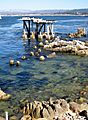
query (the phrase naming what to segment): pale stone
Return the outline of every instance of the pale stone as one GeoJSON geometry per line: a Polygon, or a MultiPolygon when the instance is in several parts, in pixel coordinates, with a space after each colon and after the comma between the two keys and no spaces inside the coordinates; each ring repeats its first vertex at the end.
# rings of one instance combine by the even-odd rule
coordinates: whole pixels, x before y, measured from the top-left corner
{"type": "Polygon", "coordinates": [[[18,120],[16,116],[12,116],[11,115],[10,120],[18,120]]]}
{"type": "Polygon", "coordinates": [[[5,120],[5,118],[1,117],[0,116],[0,120],[5,120]]]}
{"type": "Polygon", "coordinates": [[[14,65],[14,60],[12,58],[9,62],[10,65],[14,65]]]}
{"type": "Polygon", "coordinates": [[[54,52],[50,54],[46,57],[49,58],[53,58],[57,56],[55,52],[54,52]]]}
{"type": "Polygon", "coordinates": [[[70,108],[69,106],[70,110],[71,110],[76,113],[80,112],[79,111],[79,105],[75,102],[70,102],[69,104],[70,108]]]}
{"type": "Polygon", "coordinates": [[[23,120],[31,120],[31,116],[29,115],[25,115],[20,119],[23,120]]]}
{"type": "Polygon", "coordinates": [[[51,118],[50,117],[50,115],[47,109],[45,107],[43,110],[43,117],[47,119],[51,118]]]}
{"type": "Polygon", "coordinates": [[[1,90],[0,91],[0,100],[6,100],[10,98],[12,96],[9,94],[7,94],[1,90]]]}
{"type": "Polygon", "coordinates": [[[42,61],[46,60],[45,59],[45,57],[44,56],[40,56],[39,60],[42,61]]]}

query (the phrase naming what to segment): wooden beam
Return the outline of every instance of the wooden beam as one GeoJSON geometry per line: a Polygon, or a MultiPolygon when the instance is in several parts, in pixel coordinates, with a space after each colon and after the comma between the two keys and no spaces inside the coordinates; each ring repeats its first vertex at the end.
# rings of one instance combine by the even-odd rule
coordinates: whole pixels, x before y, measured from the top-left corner
{"type": "Polygon", "coordinates": [[[30,21],[28,21],[28,38],[30,38],[30,21]]]}
{"type": "Polygon", "coordinates": [[[24,29],[25,27],[28,33],[28,27],[26,23],[26,21],[24,21],[24,29]]]}
{"type": "Polygon", "coordinates": [[[25,29],[25,21],[23,19],[23,29],[25,29]]]}
{"type": "Polygon", "coordinates": [[[44,22],[44,33],[46,29],[46,24],[44,22]]]}
{"type": "Polygon", "coordinates": [[[31,20],[32,32],[33,30],[33,20],[31,20]]]}
{"type": "Polygon", "coordinates": [[[44,25],[43,23],[40,27],[39,31],[38,31],[40,34],[42,27],[43,29],[43,25],[44,25]]]}
{"type": "Polygon", "coordinates": [[[36,40],[38,41],[38,36],[39,32],[38,34],[38,28],[39,24],[37,22],[36,24],[35,35],[36,40]]]}

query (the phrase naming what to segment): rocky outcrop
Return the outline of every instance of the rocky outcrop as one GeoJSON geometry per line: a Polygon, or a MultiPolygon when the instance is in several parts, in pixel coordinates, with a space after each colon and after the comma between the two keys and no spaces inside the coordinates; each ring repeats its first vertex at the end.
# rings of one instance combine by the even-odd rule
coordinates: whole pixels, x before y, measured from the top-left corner
{"type": "Polygon", "coordinates": [[[88,56],[88,48],[87,44],[86,46],[87,42],[86,43],[78,40],[68,41],[57,39],[59,40],[55,40],[54,42],[47,44],[49,45],[44,45],[44,49],[47,50],[49,50],[55,52],[61,52],[70,53],[74,53],[75,55],[84,56],[88,56]]]}
{"type": "Polygon", "coordinates": [[[24,114],[22,118],[20,119],[23,120],[87,120],[88,118],[88,106],[87,102],[85,106],[83,102],[83,104],[79,104],[75,102],[73,102],[67,103],[67,101],[63,99],[57,99],[55,100],[50,98],[50,100],[48,101],[41,101],[43,102],[36,101],[29,103],[28,103],[24,106],[23,113],[24,114]]]}
{"type": "Polygon", "coordinates": [[[85,37],[86,36],[86,32],[85,28],[79,28],[78,27],[77,32],[73,33],[69,33],[68,36],[70,38],[79,38],[83,36],[85,37]]]}

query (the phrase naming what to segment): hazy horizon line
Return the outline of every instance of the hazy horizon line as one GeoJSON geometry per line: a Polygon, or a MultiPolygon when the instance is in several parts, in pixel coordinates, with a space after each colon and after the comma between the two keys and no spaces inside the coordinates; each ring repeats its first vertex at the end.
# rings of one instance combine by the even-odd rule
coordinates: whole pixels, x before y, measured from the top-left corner
{"type": "Polygon", "coordinates": [[[31,11],[36,11],[49,10],[74,10],[78,9],[76,10],[84,9],[88,9],[88,8],[75,8],[69,9],[70,8],[66,9],[34,9],[36,10],[28,9],[0,9],[0,11],[9,11],[14,10],[12,11],[17,10],[31,11]]]}

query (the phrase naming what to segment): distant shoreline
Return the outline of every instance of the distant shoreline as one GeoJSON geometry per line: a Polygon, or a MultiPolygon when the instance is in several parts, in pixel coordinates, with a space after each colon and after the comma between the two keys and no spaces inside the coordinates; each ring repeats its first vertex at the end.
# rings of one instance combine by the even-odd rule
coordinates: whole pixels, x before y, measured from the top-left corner
{"type": "Polygon", "coordinates": [[[88,8],[84,8],[80,9],[49,9],[39,10],[35,10],[25,9],[27,10],[21,9],[14,9],[4,10],[0,10],[0,15],[3,16],[88,16],[88,8]]]}
{"type": "Polygon", "coordinates": [[[73,14],[0,14],[0,16],[88,16],[88,14],[79,15],[73,14]]]}

